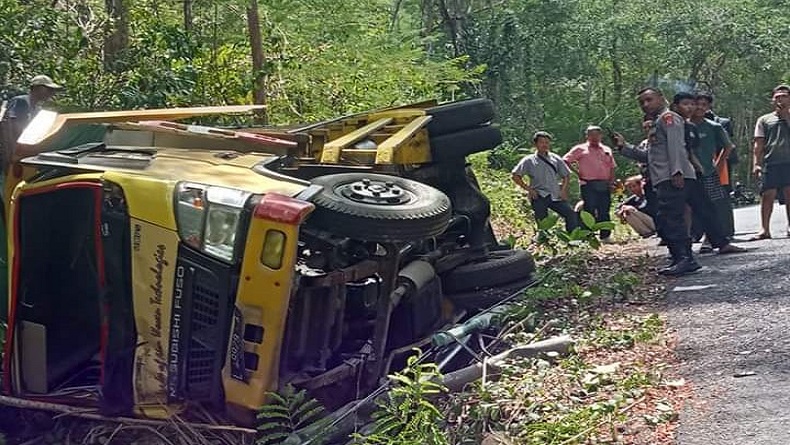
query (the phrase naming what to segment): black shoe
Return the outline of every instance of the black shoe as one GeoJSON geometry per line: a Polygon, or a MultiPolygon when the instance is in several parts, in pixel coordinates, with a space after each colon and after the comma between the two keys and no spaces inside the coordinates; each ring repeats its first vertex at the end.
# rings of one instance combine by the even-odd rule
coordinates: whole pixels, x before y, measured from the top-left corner
{"type": "Polygon", "coordinates": [[[697,271],[702,267],[692,258],[684,257],[678,262],[674,265],[660,270],[658,274],[669,276],[680,276],[688,274],[697,271]]]}
{"type": "Polygon", "coordinates": [[[666,265],[662,267],[658,270],[658,274],[663,275],[667,272],[666,271],[673,267],[679,262],[681,258],[680,258],[676,255],[670,255],[672,254],[665,256],[666,264],[666,265]]]}

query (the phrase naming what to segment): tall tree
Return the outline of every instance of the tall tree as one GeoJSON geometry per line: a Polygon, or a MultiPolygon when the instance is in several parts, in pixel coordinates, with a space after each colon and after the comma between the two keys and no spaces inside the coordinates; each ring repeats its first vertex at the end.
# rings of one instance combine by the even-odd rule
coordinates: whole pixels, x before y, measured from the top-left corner
{"type": "Polygon", "coordinates": [[[129,39],[129,28],[127,2],[129,0],[105,0],[107,14],[110,19],[109,23],[110,29],[105,40],[104,51],[104,63],[105,69],[112,71],[116,70],[122,53],[127,48],[129,39]]]}
{"type": "Polygon", "coordinates": [[[193,26],[193,0],[183,0],[183,8],[184,28],[187,33],[191,33],[193,26]]]}
{"type": "MultiPolygon", "coordinates": [[[[264,70],[265,58],[264,50],[262,44],[262,39],[258,6],[257,0],[250,0],[247,10],[247,15],[249,38],[252,60],[253,82],[253,103],[258,104],[267,105],[267,90],[266,86],[267,78],[266,74],[264,70]]],[[[262,124],[268,124],[268,114],[265,108],[259,115],[262,124]]]]}

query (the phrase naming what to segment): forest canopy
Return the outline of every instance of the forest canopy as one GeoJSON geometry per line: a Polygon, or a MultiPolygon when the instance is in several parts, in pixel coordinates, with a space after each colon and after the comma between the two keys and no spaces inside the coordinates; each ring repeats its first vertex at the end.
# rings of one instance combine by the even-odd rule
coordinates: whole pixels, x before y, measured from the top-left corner
{"type": "Polygon", "coordinates": [[[27,78],[45,72],[67,87],[56,103],[60,110],[93,110],[252,103],[267,103],[269,123],[278,124],[310,121],[373,108],[428,99],[450,100],[484,95],[494,100],[507,141],[504,148],[528,147],[530,134],[539,127],[554,133],[559,152],[580,139],[587,123],[623,130],[636,140],[640,115],[633,93],[644,85],[657,85],[671,94],[679,90],[703,89],[716,95],[715,111],[734,119],[735,139],[744,158],[755,118],[768,111],[768,90],[788,77],[790,62],[790,2],[749,0],[706,2],[683,0],[644,2],[633,0],[189,0],[162,2],[155,0],[0,0],[0,92],[7,97],[25,90],[27,78]]]}

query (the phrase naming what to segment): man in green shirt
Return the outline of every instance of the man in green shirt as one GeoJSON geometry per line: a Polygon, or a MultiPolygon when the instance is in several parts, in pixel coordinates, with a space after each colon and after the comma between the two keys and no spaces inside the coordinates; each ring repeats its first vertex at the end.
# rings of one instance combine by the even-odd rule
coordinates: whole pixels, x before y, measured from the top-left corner
{"type": "MultiPolygon", "coordinates": [[[[770,226],[770,220],[777,193],[783,194],[786,203],[790,203],[790,85],[779,85],[772,90],[772,97],[774,108],[773,112],[761,116],[757,121],[754,134],[754,142],[753,173],[758,179],[762,179],[761,204],[761,216],[762,230],[751,239],[771,239],[770,226]]],[[[786,208],[790,235],[790,204],[786,208]]]]}
{"type": "MultiPolygon", "coordinates": [[[[721,124],[706,118],[707,104],[704,97],[698,95],[696,99],[696,105],[690,119],[692,123],[696,126],[699,139],[697,144],[694,148],[694,154],[699,162],[698,180],[702,183],[706,197],[712,202],[716,212],[716,217],[721,225],[724,235],[730,238],[734,236],[734,220],[732,204],[727,193],[721,183],[718,172],[723,165],[732,149],[733,145],[726,131],[721,124]]],[[[703,244],[703,250],[712,250],[709,245],[703,244]]]]}

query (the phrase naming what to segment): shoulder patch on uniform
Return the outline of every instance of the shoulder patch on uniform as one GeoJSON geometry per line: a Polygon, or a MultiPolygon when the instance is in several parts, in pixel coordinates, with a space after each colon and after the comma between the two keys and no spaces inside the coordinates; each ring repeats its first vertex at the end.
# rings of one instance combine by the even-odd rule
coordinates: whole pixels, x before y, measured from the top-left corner
{"type": "Polygon", "coordinates": [[[672,114],[670,113],[666,113],[662,118],[665,125],[670,126],[674,124],[674,118],[672,114]]]}

